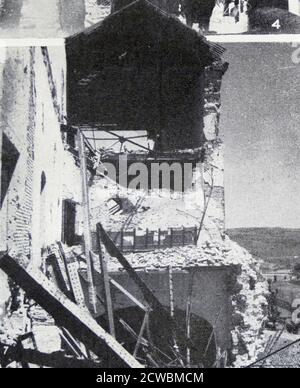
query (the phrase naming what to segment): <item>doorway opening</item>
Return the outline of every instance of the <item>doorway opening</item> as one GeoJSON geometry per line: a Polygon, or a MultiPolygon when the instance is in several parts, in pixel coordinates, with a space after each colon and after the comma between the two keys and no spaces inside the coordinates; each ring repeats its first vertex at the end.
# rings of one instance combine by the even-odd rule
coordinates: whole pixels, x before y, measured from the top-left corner
{"type": "Polygon", "coordinates": [[[76,245],[77,241],[76,228],[76,204],[74,201],[70,200],[63,200],[62,207],[62,213],[63,211],[62,217],[63,221],[62,230],[62,242],[68,246],[72,246],[76,245]]]}

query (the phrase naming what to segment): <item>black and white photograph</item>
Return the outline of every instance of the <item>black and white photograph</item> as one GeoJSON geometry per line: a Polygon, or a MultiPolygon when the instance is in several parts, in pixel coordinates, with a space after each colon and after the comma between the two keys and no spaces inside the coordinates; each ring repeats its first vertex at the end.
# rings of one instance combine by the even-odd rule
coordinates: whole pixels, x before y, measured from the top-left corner
{"type": "MultiPolygon", "coordinates": [[[[300,0],[144,0],[163,12],[205,35],[268,34],[300,34],[300,0]]],[[[138,0],[12,0],[0,0],[0,38],[56,38],[69,36],[101,22],[113,13],[117,13],[123,9],[139,2],[138,0]]]]}
{"type": "Polygon", "coordinates": [[[300,1],[177,1],[139,0],[135,1],[77,0],[68,1],[2,0],[1,6],[0,41],[0,369],[93,369],[98,371],[97,383],[132,383],[131,369],[152,370],[151,375],[143,375],[147,382],[203,382],[201,371],[208,369],[287,369],[300,367],[300,180],[300,97],[300,38],[293,29],[300,19],[300,1]],[[235,38],[252,32],[257,39],[249,41],[235,38]],[[175,370],[172,375],[156,374],[156,370],[175,370]]]}

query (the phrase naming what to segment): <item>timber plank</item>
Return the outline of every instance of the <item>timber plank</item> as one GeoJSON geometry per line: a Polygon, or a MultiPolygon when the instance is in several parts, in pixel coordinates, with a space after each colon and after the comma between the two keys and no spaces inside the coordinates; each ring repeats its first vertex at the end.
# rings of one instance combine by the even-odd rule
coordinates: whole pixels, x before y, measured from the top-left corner
{"type": "Polygon", "coordinates": [[[69,299],[59,290],[53,284],[45,275],[40,272],[25,269],[14,259],[6,253],[0,260],[0,268],[9,276],[27,293],[28,297],[32,298],[54,318],[58,326],[64,327],[76,338],[83,343],[100,358],[103,367],[114,366],[136,368],[144,368],[130,353],[99,325],[95,320],[69,299]]]}

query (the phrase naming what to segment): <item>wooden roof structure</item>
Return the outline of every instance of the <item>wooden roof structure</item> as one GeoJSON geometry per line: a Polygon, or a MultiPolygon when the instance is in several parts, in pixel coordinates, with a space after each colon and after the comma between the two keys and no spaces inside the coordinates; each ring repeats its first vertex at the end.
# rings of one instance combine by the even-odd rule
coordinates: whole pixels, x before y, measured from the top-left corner
{"type": "MultiPolygon", "coordinates": [[[[68,74],[67,78],[68,118],[68,125],[102,127],[106,125],[115,125],[114,129],[123,130],[145,130],[149,133],[156,133],[173,128],[175,132],[186,126],[187,133],[180,141],[184,141],[188,135],[200,137],[199,123],[202,118],[201,108],[203,101],[201,96],[203,89],[203,71],[205,67],[220,59],[224,49],[218,45],[209,43],[206,38],[146,0],[137,0],[109,16],[100,23],[93,26],[80,33],[66,39],[67,62],[68,74]]],[[[199,145],[200,139],[194,139],[193,146],[199,145]]],[[[182,144],[186,148],[192,144],[182,144]]]]}

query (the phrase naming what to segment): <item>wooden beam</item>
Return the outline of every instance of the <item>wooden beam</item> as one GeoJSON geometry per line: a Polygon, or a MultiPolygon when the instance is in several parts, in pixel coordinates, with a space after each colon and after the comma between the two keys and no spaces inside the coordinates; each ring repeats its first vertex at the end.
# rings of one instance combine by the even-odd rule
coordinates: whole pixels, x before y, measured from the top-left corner
{"type": "Polygon", "coordinates": [[[64,344],[66,344],[76,357],[85,359],[87,358],[82,352],[78,345],[78,344],[75,343],[75,341],[71,341],[69,337],[63,332],[62,327],[59,331],[60,336],[64,344]]]}
{"type": "Polygon", "coordinates": [[[144,297],[147,302],[151,307],[161,309],[166,312],[164,308],[156,297],[137,273],[130,264],[121,251],[117,248],[115,244],[110,238],[105,231],[101,224],[97,224],[97,230],[99,234],[100,232],[100,237],[104,244],[107,251],[111,256],[116,258],[126,271],[130,277],[140,289],[144,297]]]}
{"type": "MultiPolygon", "coordinates": [[[[119,283],[115,280],[110,277],[109,280],[111,285],[113,286],[123,294],[130,300],[138,307],[145,312],[150,311],[152,309],[148,306],[150,305],[145,305],[141,302],[127,290],[119,283]]],[[[79,275],[82,280],[87,284],[87,278],[83,272],[79,270],[79,275]]],[[[99,293],[96,287],[97,297],[101,302],[103,305],[104,303],[103,299],[99,293]]],[[[98,273],[94,272],[94,275],[95,281],[99,275],[98,273]]]]}
{"type": "Polygon", "coordinates": [[[70,286],[71,298],[69,298],[83,308],[87,308],[86,306],[85,299],[81,285],[79,276],[78,271],[78,264],[76,260],[72,251],[68,252],[65,251],[61,242],[57,243],[61,259],[63,261],[67,279],[70,286]]]}
{"type": "Polygon", "coordinates": [[[72,295],[71,299],[74,301],[76,301],[75,296],[73,290],[72,284],[69,271],[68,268],[68,262],[63,246],[61,242],[58,242],[57,244],[58,248],[58,252],[61,260],[64,266],[64,270],[68,283],[70,290],[71,295],[72,295]]]}
{"type": "Polygon", "coordinates": [[[85,304],[85,299],[81,284],[80,279],[78,272],[78,264],[75,262],[71,262],[67,264],[67,269],[69,274],[70,280],[71,285],[75,301],[81,308],[86,309],[87,309],[86,302],[85,304]]]}
{"type": "Polygon", "coordinates": [[[173,279],[173,270],[172,266],[170,266],[168,267],[169,283],[169,290],[170,308],[170,314],[173,319],[174,317],[174,296],[173,279]]]}
{"type": "Polygon", "coordinates": [[[46,261],[47,265],[51,266],[53,273],[54,279],[53,279],[57,285],[57,286],[68,298],[72,299],[73,297],[65,282],[63,275],[55,254],[53,253],[47,257],[46,261]]]}
{"type": "Polygon", "coordinates": [[[68,330],[63,327],[60,327],[59,329],[61,333],[62,337],[63,335],[66,341],[67,340],[72,347],[73,347],[75,351],[79,353],[79,358],[84,358],[88,359],[89,358],[91,359],[89,350],[87,349],[85,345],[77,340],[70,334],[68,330]]]}
{"type": "Polygon", "coordinates": [[[142,149],[147,150],[145,151],[150,151],[149,148],[146,147],[138,143],[137,143],[134,141],[119,135],[111,131],[107,130],[106,132],[115,137],[119,139],[120,141],[125,142],[125,141],[130,143],[141,148],[142,149]]]}
{"type": "Polygon", "coordinates": [[[150,311],[151,310],[150,307],[148,307],[144,305],[138,300],[128,291],[124,288],[116,281],[114,279],[110,279],[110,283],[126,296],[126,297],[139,307],[141,309],[146,312],[150,311]]]}
{"type": "Polygon", "coordinates": [[[142,341],[145,329],[148,322],[149,316],[149,310],[145,315],[143,320],[141,328],[138,336],[136,345],[133,353],[134,357],[136,357],[138,353],[138,351],[142,341]]]}
{"type": "Polygon", "coordinates": [[[116,258],[122,266],[125,269],[129,276],[139,288],[143,295],[146,301],[153,310],[162,317],[164,318],[166,324],[168,324],[173,335],[176,339],[177,334],[181,333],[185,339],[191,348],[196,350],[195,346],[191,339],[186,338],[184,331],[180,328],[175,320],[161,303],[155,295],[146,284],[142,278],[138,274],[131,265],[122,253],[116,246],[114,242],[109,237],[101,224],[99,222],[97,230],[101,233],[100,237],[104,244],[107,251],[111,256],[116,258]]]}
{"type": "Polygon", "coordinates": [[[0,258],[0,268],[25,291],[28,297],[34,300],[54,318],[57,326],[65,327],[70,333],[74,337],[84,344],[94,353],[99,357],[103,367],[120,367],[143,368],[143,366],[119,343],[108,333],[86,312],[70,300],[59,290],[54,285],[45,275],[38,271],[28,270],[24,268],[14,259],[7,254],[0,258]]]}
{"type": "Polygon", "coordinates": [[[90,215],[89,202],[87,178],[87,167],[85,151],[84,138],[83,134],[79,128],[78,130],[78,144],[79,150],[80,166],[82,185],[82,203],[84,223],[84,244],[85,252],[87,267],[88,285],[89,297],[89,301],[95,313],[97,312],[97,302],[94,284],[92,272],[92,265],[90,256],[91,248],[91,238],[90,215]]]}
{"type": "Polygon", "coordinates": [[[98,246],[100,263],[101,267],[101,275],[103,282],[104,288],[105,304],[105,308],[109,326],[110,334],[114,337],[116,336],[115,331],[112,300],[111,295],[109,276],[108,274],[106,258],[102,251],[100,236],[100,232],[97,231],[97,242],[98,246]]]}

